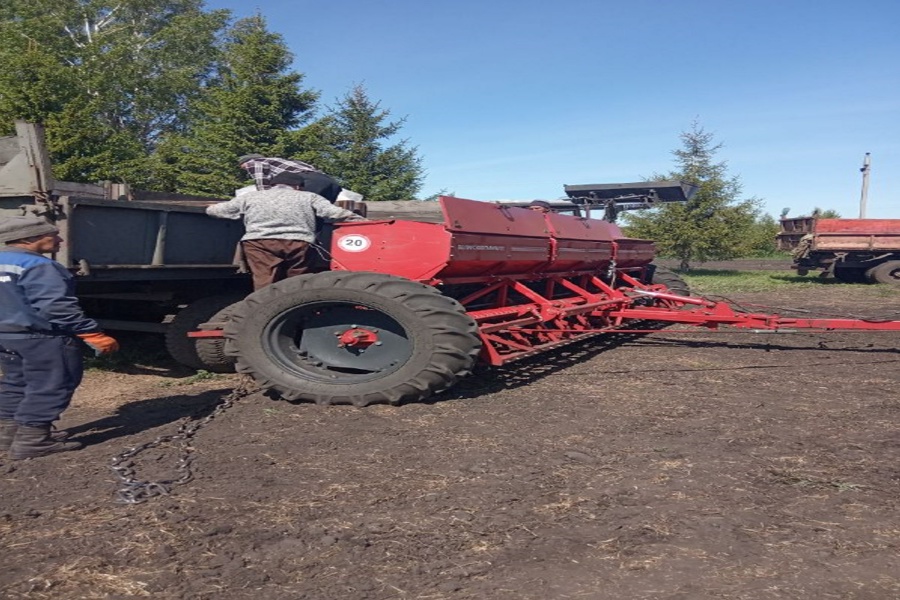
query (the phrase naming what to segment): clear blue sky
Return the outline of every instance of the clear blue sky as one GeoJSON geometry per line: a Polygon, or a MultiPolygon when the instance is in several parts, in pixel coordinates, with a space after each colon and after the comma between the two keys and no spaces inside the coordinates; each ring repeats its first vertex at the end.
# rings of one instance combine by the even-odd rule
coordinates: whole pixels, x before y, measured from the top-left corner
{"type": "Polygon", "coordinates": [[[305,74],[304,86],[322,91],[322,105],[331,105],[357,83],[394,116],[408,118],[401,134],[417,147],[428,174],[422,196],[446,189],[461,197],[484,200],[562,197],[562,185],[637,181],[674,168],[671,151],[681,146],[679,136],[695,119],[724,146],[717,156],[744,185],[744,196],[761,198],[765,210],[775,216],[786,206],[795,216],[817,207],[837,209],[844,217],[858,217],[864,153],[872,155],[867,217],[900,219],[900,0],[842,1],[610,0],[457,0],[451,3],[422,0],[336,0],[308,2],[285,0],[207,0],[208,8],[229,8],[239,18],[259,11],[295,54],[295,69],[305,74]]]}

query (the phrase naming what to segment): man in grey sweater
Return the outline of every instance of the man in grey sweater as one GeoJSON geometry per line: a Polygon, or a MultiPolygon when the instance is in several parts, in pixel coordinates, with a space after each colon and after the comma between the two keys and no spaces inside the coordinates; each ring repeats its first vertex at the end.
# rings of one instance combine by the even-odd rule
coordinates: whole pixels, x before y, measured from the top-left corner
{"type": "Polygon", "coordinates": [[[309,254],[309,246],[315,242],[316,217],[331,222],[365,220],[354,213],[331,204],[328,200],[312,192],[302,191],[304,180],[301,174],[285,172],[272,177],[270,189],[246,192],[226,202],[210,205],[206,210],[208,215],[220,218],[243,219],[246,231],[241,240],[241,245],[252,275],[255,290],[285,278],[310,272],[313,262],[313,256],[309,254]]]}

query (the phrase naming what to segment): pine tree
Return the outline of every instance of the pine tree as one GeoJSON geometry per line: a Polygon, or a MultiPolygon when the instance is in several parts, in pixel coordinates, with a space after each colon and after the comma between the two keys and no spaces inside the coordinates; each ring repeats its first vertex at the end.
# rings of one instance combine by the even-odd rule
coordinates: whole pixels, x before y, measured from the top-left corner
{"type": "Polygon", "coordinates": [[[162,135],[185,127],[186,106],[208,76],[215,52],[216,35],[227,22],[228,11],[204,11],[202,0],[6,0],[0,13],[0,92],[0,127],[8,131],[16,118],[45,123],[56,178],[75,181],[120,180],[140,186],[149,177],[149,157],[162,135]]]}
{"type": "Polygon", "coordinates": [[[713,143],[713,135],[707,132],[695,122],[690,130],[681,133],[682,148],[673,151],[677,168],[666,175],[658,175],[654,178],[682,180],[699,186],[699,190],[689,202],[665,204],[642,213],[625,213],[624,220],[626,231],[633,237],[655,240],[660,255],[679,258],[681,270],[688,270],[693,261],[722,260],[738,257],[748,246],[747,235],[759,215],[759,201],[755,198],[739,199],[742,189],[739,177],[729,176],[726,162],[714,162],[714,157],[723,145],[713,143]]]}
{"type": "Polygon", "coordinates": [[[290,70],[292,56],[280,35],[270,32],[263,17],[257,15],[236,22],[227,35],[216,76],[205,89],[201,98],[191,105],[192,122],[185,134],[171,136],[160,149],[157,186],[161,189],[194,194],[228,196],[237,188],[248,185],[246,174],[240,171],[235,161],[238,156],[252,152],[269,156],[292,157],[298,150],[292,130],[309,118],[318,96],[317,92],[301,89],[303,75],[290,70]]]}
{"type": "Polygon", "coordinates": [[[345,187],[361,194],[371,201],[413,199],[420,190],[425,175],[416,147],[410,147],[405,139],[390,145],[386,145],[400,130],[405,120],[389,121],[390,111],[381,108],[380,103],[371,101],[362,85],[355,85],[325,117],[302,133],[300,138],[310,149],[303,157],[334,177],[345,187]]]}

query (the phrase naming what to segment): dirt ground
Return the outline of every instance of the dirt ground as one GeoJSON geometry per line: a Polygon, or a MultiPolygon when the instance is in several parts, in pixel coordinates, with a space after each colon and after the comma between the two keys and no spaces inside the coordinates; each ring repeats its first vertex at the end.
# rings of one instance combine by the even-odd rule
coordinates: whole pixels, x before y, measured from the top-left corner
{"type": "MultiPolygon", "coordinates": [[[[359,409],[285,403],[253,394],[203,424],[192,437],[194,479],[140,505],[116,503],[119,483],[109,465],[113,456],[203,418],[237,382],[236,375],[202,379],[163,361],[118,372],[91,372],[61,424],[87,445],[83,451],[17,463],[0,456],[0,596],[13,599],[130,598],[375,600],[506,599],[847,599],[900,599],[900,333],[757,334],[680,334],[670,329],[646,336],[619,336],[574,346],[506,368],[478,374],[429,403],[359,409]]],[[[740,301],[815,308],[829,313],[900,317],[900,290],[874,292],[870,286],[812,285],[764,295],[735,295],[740,301]]],[[[184,453],[177,439],[137,454],[133,462],[140,478],[172,478],[184,453]]]]}

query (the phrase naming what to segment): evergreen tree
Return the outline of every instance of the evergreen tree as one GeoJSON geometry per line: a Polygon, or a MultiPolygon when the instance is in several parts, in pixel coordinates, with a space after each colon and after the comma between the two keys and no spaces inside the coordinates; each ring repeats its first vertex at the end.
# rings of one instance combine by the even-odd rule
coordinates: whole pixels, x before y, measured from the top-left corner
{"type": "Polygon", "coordinates": [[[290,71],[292,56],[281,36],[268,31],[264,17],[258,15],[238,21],[228,32],[216,74],[199,99],[191,105],[192,122],[185,134],[173,135],[160,147],[157,187],[192,194],[228,196],[237,188],[248,185],[247,175],[237,167],[236,157],[251,152],[272,156],[289,157],[297,153],[296,137],[289,132],[308,119],[318,97],[318,92],[301,90],[302,74],[290,71]]]}
{"type": "Polygon", "coordinates": [[[364,195],[370,201],[413,199],[421,188],[424,172],[416,147],[410,147],[405,139],[391,145],[386,145],[400,130],[405,120],[389,121],[390,111],[381,108],[380,103],[371,101],[362,85],[355,85],[322,120],[301,133],[298,139],[306,143],[307,151],[299,157],[311,162],[340,181],[343,186],[364,195]]]}
{"type": "Polygon", "coordinates": [[[776,237],[780,230],[780,224],[770,214],[762,214],[757,217],[743,237],[743,243],[739,251],[739,256],[748,257],[757,257],[772,256],[778,254],[776,237]]]}
{"type": "Polygon", "coordinates": [[[748,246],[747,236],[759,215],[759,201],[755,199],[739,199],[742,187],[738,176],[728,176],[726,162],[714,162],[714,157],[723,145],[713,143],[713,135],[705,131],[695,122],[690,130],[681,133],[683,147],[673,151],[678,168],[666,175],[658,175],[654,178],[683,180],[699,186],[699,190],[688,202],[667,204],[639,213],[626,213],[623,220],[630,236],[655,240],[660,255],[679,258],[681,270],[689,270],[692,261],[722,260],[738,257],[748,246]]]}
{"type": "Polygon", "coordinates": [[[227,22],[228,11],[204,11],[201,0],[6,0],[0,10],[0,101],[0,128],[10,131],[15,118],[45,123],[56,178],[75,181],[118,180],[141,186],[149,177],[150,166],[148,157],[162,135],[185,127],[186,105],[209,75],[215,51],[215,37],[227,22]]]}

